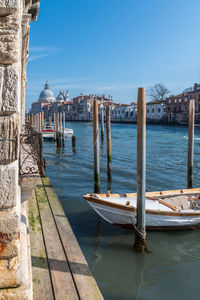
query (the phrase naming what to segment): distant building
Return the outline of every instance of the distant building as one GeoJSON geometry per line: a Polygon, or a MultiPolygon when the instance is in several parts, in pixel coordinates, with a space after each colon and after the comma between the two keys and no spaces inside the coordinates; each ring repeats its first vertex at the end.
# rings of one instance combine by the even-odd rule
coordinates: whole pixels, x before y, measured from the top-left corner
{"type": "Polygon", "coordinates": [[[48,83],[48,80],[45,84],[45,86],[43,90],[41,92],[39,96],[39,97],[38,101],[40,102],[47,101],[51,103],[55,100],[54,95],[54,93],[52,92],[48,83]]]}
{"type": "Polygon", "coordinates": [[[165,101],[154,101],[150,102],[147,102],[146,105],[146,116],[147,122],[150,121],[156,121],[156,122],[160,121],[164,121],[165,117],[166,108],[166,104],[165,101]]]}
{"type": "Polygon", "coordinates": [[[168,122],[171,123],[186,124],[188,121],[188,109],[189,105],[188,105],[190,100],[193,99],[195,100],[195,121],[196,123],[200,123],[200,84],[195,83],[193,87],[191,88],[186,89],[183,93],[176,95],[172,95],[166,99],[166,117],[168,122]]]}
{"type": "Polygon", "coordinates": [[[41,92],[39,96],[39,98],[37,102],[32,103],[31,110],[32,114],[36,114],[41,112],[45,106],[51,104],[55,101],[54,94],[51,90],[49,85],[47,81],[44,88],[41,92]]]}

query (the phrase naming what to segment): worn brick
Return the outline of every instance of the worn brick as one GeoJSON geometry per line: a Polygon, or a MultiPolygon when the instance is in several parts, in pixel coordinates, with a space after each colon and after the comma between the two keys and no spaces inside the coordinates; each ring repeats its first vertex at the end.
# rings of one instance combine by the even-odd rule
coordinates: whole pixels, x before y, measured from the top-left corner
{"type": "Polygon", "coordinates": [[[7,117],[3,116],[0,115],[0,164],[10,163],[11,162],[15,160],[16,160],[16,155],[17,149],[16,149],[18,146],[16,140],[16,136],[18,135],[19,127],[19,116],[15,114],[16,115],[5,116],[7,117]]]}
{"type": "Polygon", "coordinates": [[[11,15],[4,16],[0,16],[0,63],[3,64],[11,64],[16,62],[19,61],[19,19],[18,19],[16,14],[9,14],[11,15]]]}
{"type": "Polygon", "coordinates": [[[8,208],[13,206],[16,205],[17,191],[17,187],[18,171],[14,165],[14,167],[6,166],[8,165],[4,166],[0,166],[0,183],[1,181],[0,190],[0,208],[8,208]]]}
{"type": "Polygon", "coordinates": [[[2,93],[3,89],[4,75],[4,67],[2,66],[0,66],[0,109],[2,106],[2,93]]]}
{"type": "Polygon", "coordinates": [[[19,99],[18,98],[18,90],[19,86],[18,81],[18,72],[16,68],[16,67],[11,66],[7,66],[5,69],[4,74],[4,82],[2,94],[2,111],[17,111],[18,103],[19,99]]]}

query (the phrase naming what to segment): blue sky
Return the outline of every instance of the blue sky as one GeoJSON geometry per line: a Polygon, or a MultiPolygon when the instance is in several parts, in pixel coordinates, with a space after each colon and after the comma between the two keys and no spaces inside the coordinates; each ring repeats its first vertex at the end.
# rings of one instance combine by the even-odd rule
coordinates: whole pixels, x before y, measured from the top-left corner
{"type": "Polygon", "coordinates": [[[194,82],[200,82],[200,41],[199,37],[200,19],[200,0],[81,0],[70,0],[48,1],[42,0],[39,14],[38,21],[31,23],[30,36],[30,52],[27,73],[27,108],[29,108],[32,102],[36,101],[47,79],[56,97],[60,89],[69,89],[71,98],[82,93],[88,93],[112,95],[115,102],[128,103],[137,100],[137,88],[141,86],[147,88],[159,82],[163,82],[173,95],[188,87],[192,86],[194,82]]]}

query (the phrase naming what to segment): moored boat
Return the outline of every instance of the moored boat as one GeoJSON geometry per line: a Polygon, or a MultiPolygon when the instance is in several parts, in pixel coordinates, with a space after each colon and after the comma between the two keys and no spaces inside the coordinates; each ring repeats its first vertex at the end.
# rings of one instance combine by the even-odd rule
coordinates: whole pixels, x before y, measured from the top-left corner
{"type": "MultiPolygon", "coordinates": [[[[146,224],[146,228],[152,230],[171,230],[192,229],[200,227],[200,189],[186,189],[184,190],[180,190],[156,192],[150,192],[146,193],[145,206],[146,224]]],[[[137,208],[137,193],[117,194],[109,194],[87,194],[83,196],[84,198],[96,212],[99,215],[105,220],[114,225],[125,227],[135,228],[137,208]]]]}
{"type": "Polygon", "coordinates": [[[73,129],[67,128],[65,128],[64,132],[65,136],[73,135],[73,129]]]}

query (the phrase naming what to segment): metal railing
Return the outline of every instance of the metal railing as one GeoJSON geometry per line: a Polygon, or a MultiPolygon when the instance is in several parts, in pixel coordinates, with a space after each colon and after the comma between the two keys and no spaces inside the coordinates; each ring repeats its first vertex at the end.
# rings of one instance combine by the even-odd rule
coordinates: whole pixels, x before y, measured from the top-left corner
{"type": "Polygon", "coordinates": [[[23,127],[23,131],[20,135],[20,145],[19,166],[19,176],[21,177],[26,176],[39,175],[42,177],[46,176],[45,175],[44,168],[44,164],[42,156],[42,137],[41,133],[36,132],[30,125],[26,125],[23,127]]]}

